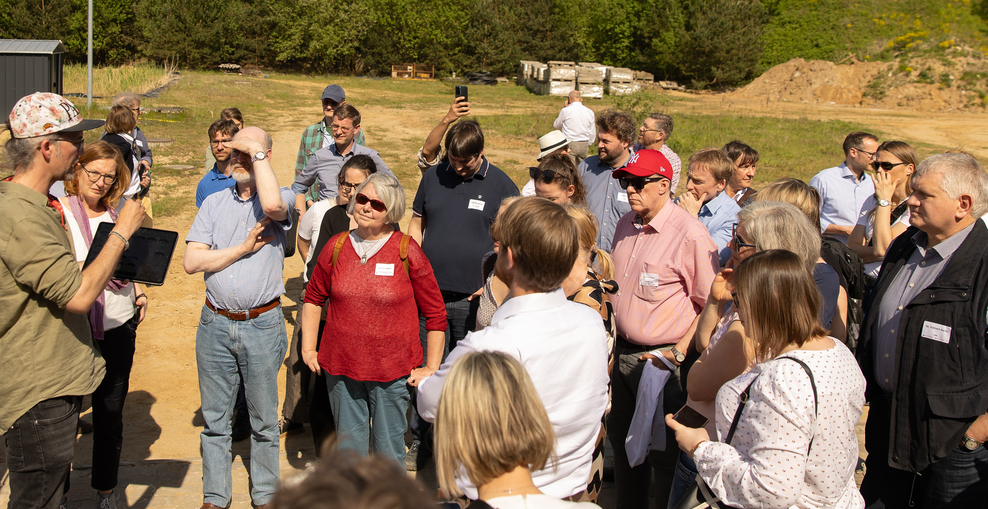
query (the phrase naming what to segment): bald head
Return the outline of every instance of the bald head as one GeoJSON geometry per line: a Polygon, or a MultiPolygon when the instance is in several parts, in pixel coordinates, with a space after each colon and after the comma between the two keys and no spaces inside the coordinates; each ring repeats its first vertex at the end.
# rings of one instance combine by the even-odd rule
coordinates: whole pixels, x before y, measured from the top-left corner
{"type": "Polygon", "coordinates": [[[265,151],[270,151],[273,146],[273,139],[263,130],[254,126],[250,126],[239,131],[234,137],[234,139],[242,137],[245,137],[255,141],[261,144],[265,151]]]}
{"type": "Polygon", "coordinates": [[[578,102],[582,101],[582,97],[580,92],[578,90],[574,90],[569,93],[568,98],[570,103],[574,102],[578,102]]]}

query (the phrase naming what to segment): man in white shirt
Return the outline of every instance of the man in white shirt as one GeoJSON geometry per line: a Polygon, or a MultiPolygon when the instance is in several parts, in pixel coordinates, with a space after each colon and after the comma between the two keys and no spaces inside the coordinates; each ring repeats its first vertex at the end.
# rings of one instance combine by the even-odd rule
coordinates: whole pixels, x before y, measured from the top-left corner
{"type": "Polygon", "coordinates": [[[596,118],[594,112],[583,104],[581,94],[577,89],[569,93],[568,98],[553,125],[554,129],[561,130],[563,134],[569,141],[570,150],[576,164],[578,165],[588,156],[588,146],[596,140],[596,131],[595,126],[596,118]]]}
{"type": "MultiPolygon", "coordinates": [[[[456,360],[473,351],[501,351],[519,360],[526,368],[545,407],[557,437],[555,462],[532,474],[535,485],[546,494],[557,498],[582,497],[590,479],[591,461],[608,398],[607,347],[605,330],[599,313],[584,305],[568,301],[560,286],[572,269],[578,250],[577,227],[561,206],[541,198],[525,197],[514,203],[497,218],[494,234],[501,245],[494,273],[509,286],[509,297],[494,314],[491,326],[469,334],[455,347],[439,370],[418,383],[418,409],[423,418],[433,421],[446,376],[456,360]]],[[[477,499],[476,485],[461,477],[457,484],[470,499],[477,499]]]]}
{"type": "Polygon", "coordinates": [[[846,137],[842,146],[845,156],[844,162],[839,166],[826,169],[820,172],[810,180],[809,185],[819,191],[821,204],[820,219],[822,233],[836,238],[846,244],[849,236],[859,219],[873,209],[876,203],[874,181],[866,171],[875,157],[879,144],[878,140],[874,135],[863,132],[853,132],[846,137]]]}

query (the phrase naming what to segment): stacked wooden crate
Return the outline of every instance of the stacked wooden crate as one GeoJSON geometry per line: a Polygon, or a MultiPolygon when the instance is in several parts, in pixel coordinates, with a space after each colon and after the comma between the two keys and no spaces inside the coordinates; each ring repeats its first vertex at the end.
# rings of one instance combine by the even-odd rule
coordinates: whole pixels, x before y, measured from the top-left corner
{"type": "Polygon", "coordinates": [[[630,69],[614,67],[607,70],[606,83],[609,95],[628,95],[634,93],[638,87],[634,80],[635,72],[630,69]]]}
{"type": "Polygon", "coordinates": [[[653,74],[647,72],[641,71],[634,71],[634,80],[636,84],[638,89],[648,88],[654,82],[654,78],[653,74]]]}
{"type": "Polygon", "coordinates": [[[532,74],[537,72],[536,70],[538,66],[545,65],[538,62],[532,61],[520,61],[517,76],[517,84],[528,87],[531,81],[536,81],[536,75],[532,74]]]}
{"type": "Polygon", "coordinates": [[[548,61],[547,79],[545,81],[545,87],[543,95],[566,96],[572,91],[576,89],[576,63],[568,61],[548,61]]]}
{"type": "Polygon", "coordinates": [[[596,63],[589,63],[581,62],[577,68],[577,88],[580,92],[582,97],[587,98],[603,98],[603,84],[606,68],[600,64],[596,63]]]}

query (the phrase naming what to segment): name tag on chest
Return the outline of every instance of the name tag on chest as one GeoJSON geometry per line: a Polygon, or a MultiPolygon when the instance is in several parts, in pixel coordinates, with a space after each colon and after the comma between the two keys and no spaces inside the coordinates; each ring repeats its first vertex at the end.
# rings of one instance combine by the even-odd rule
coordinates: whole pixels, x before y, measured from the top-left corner
{"type": "Polygon", "coordinates": [[[940,342],[945,344],[949,344],[951,331],[951,327],[927,321],[924,321],[921,337],[940,342]]]}
{"type": "Polygon", "coordinates": [[[379,263],[376,264],[375,273],[376,276],[393,276],[395,268],[393,264],[385,264],[379,263]]]}
{"type": "Polygon", "coordinates": [[[641,286],[657,287],[659,286],[658,281],[658,275],[653,273],[641,273],[639,282],[641,286]]]}
{"type": "Polygon", "coordinates": [[[617,201],[623,203],[629,203],[628,197],[626,192],[619,192],[617,195],[617,201]]]}
{"type": "Polygon", "coordinates": [[[472,210],[476,210],[483,211],[485,206],[485,201],[474,199],[470,199],[468,203],[468,209],[472,210]]]}

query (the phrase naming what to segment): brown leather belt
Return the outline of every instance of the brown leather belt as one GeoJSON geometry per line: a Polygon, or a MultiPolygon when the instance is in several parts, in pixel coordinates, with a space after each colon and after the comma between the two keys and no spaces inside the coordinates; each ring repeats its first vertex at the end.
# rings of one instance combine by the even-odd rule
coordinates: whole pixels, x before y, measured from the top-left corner
{"type": "Polygon", "coordinates": [[[240,312],[236,311],[230,311],[222,309],[217,309],[207,298],[205,302],[208,308],[221,315],[226,317],[231,320],[238,321],[243,321],[253,319],[267,311],[271,310],[280,305],[280,297],[265,305],[249,310],[240,312]]]}

